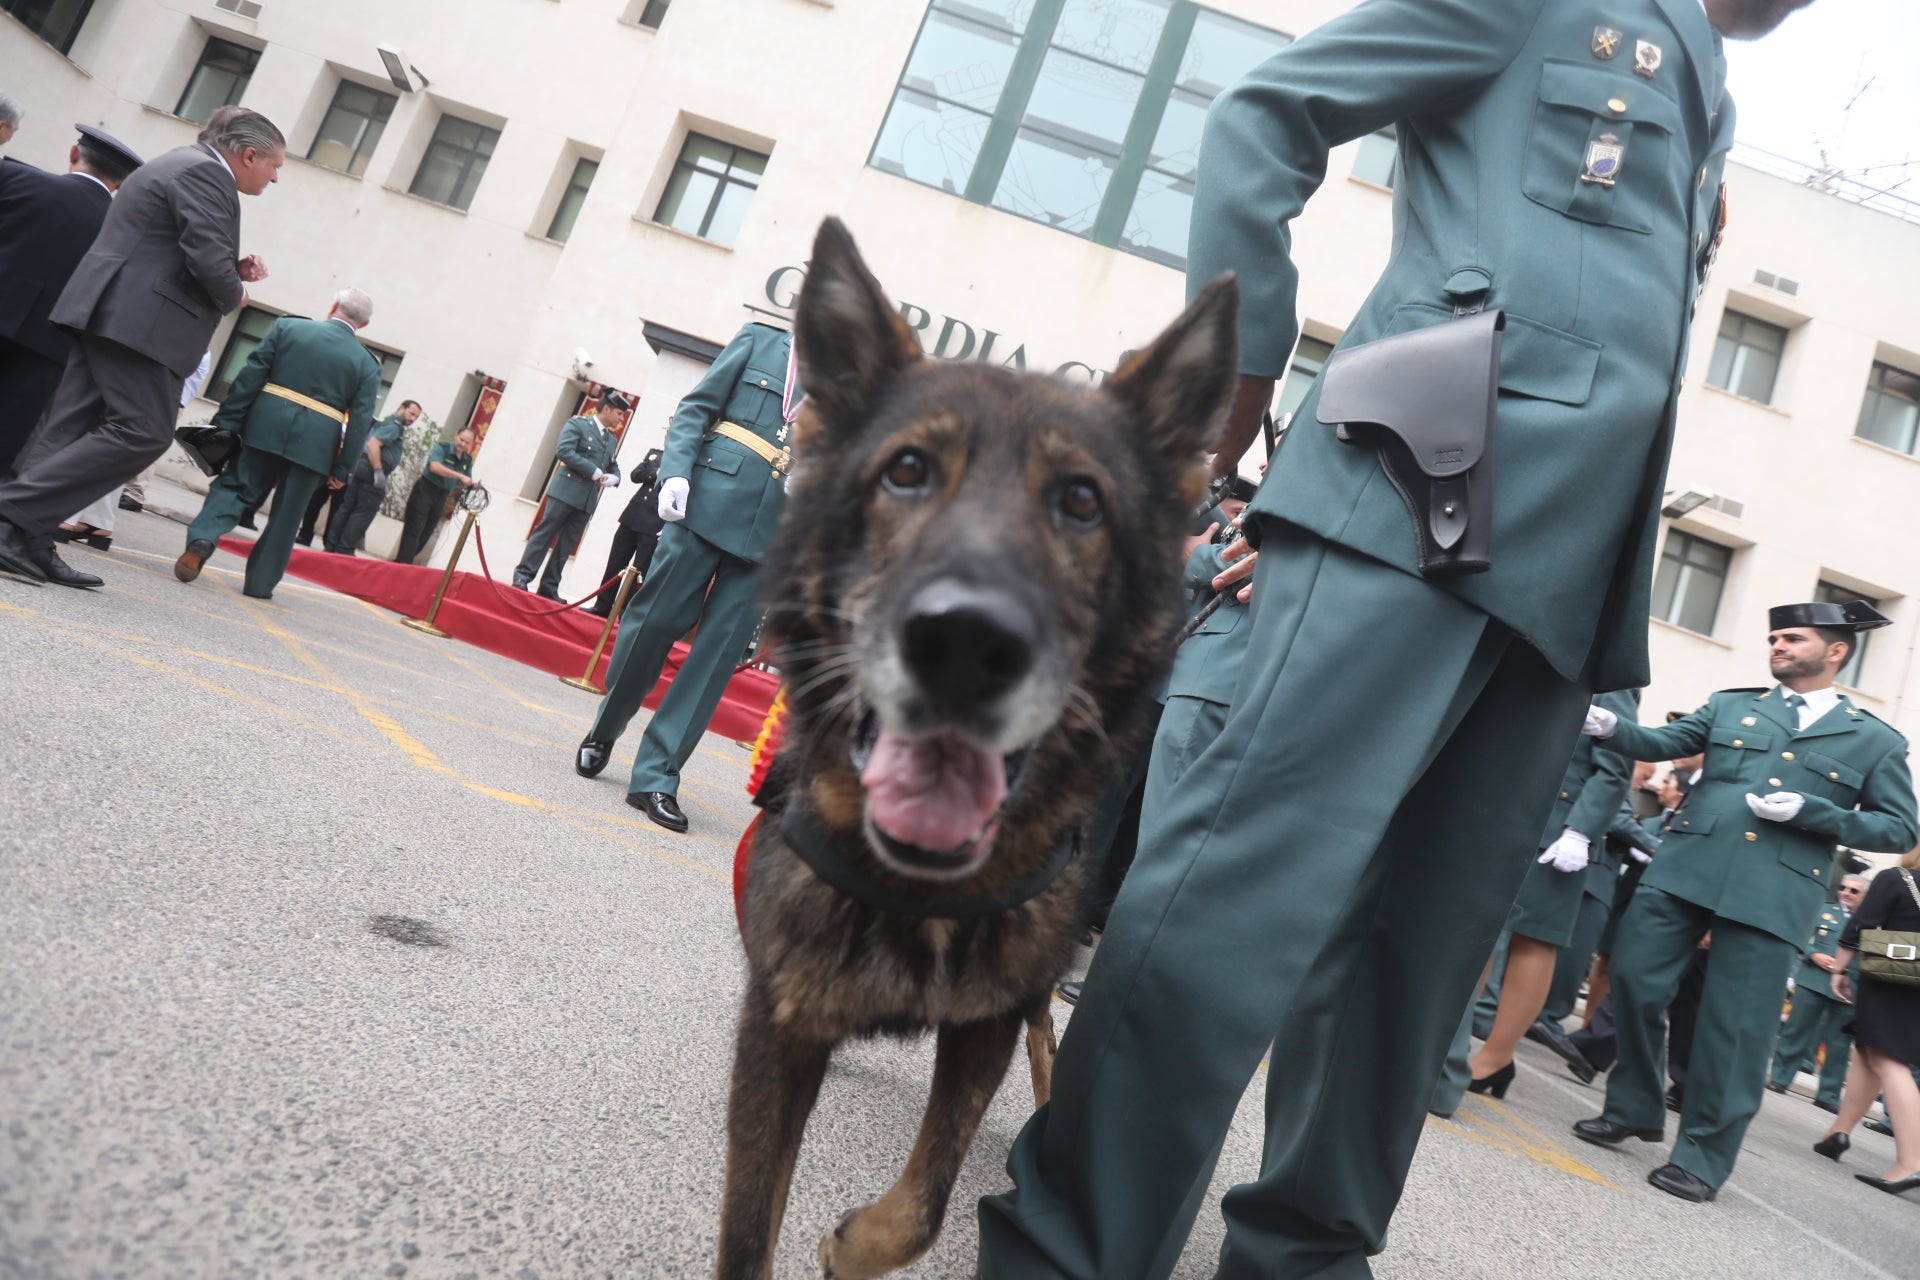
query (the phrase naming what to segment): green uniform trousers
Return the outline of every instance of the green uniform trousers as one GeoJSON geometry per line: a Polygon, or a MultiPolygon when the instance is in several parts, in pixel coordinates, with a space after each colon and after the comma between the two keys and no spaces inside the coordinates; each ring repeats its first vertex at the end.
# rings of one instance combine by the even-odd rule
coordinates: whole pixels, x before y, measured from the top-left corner
{"type": "Polygon", "coordinates": [[[1711,930],[1712,945],[1691,1047],[1678,1136],[1669,1159],[1717,1189],[1733,1169],[1744,1134],[1763,1097],[1768,1061],[1778,1034],[1784,984],[1799,953],[1793,944],[1751,927],[1718,917],[1708,908],[1641,885],[1621,921],[1612,962],[1613,1001],[1619,1059],[1608,1077],[1604,1119],[1635,1128],[1664,1130],[1665,1110],[1662,1071],[1666,1011],[1701,939],[1711,930]]]}
{"type": "Polygon", "coordinates": [[[665,526],[647,576],[624,610],[607,677],[607,692],[587,737],[610,745],[619,738],[658,680],[671,646],[697,623],[700,632],[645,729],[628,789],[630,794],[661,792],[677,796],[680,770],[698,744],[757,626],[757,565],[725,553],[676,522],[665,526]]]}
{"type": "Polygon", "coordinates": [[[1276,521],[1265,529],[1248,626],[1255,628],[1224,726],[1144,819],[1139,856],[1113,911],[1055,1065],[1053,1101],[1030,1120],[1008,1157],[1015,1190],[982,1200],[979,1275],[983,1277],[1165,1277],[1176,1262],[1236,1107],[1271,1045],[1261,1176],[1227,1194],[1221,1277],[1369,1276],[1365,1255],[1380,1248],[1425,1119],[1431,1089],[1552,804],[1589,697],[1489,616],[1415,577],[1276,521]]]}
{"type": "Polygon", "coordinates": [[[309,502],[327,477],[282,457],[244,446],[237,458],[212,482],[202,508],[188,529],[188,542],[203,541],[215,543],[237,525],[243,512],[257,509],[278,484],[280,492],[247,560],[243,588],[245,595],[261,598],[269,597],[286,572],[297,534],[309,502]]]}
{"type": "Polygon", "coordinates": [[[1813,1070],[1815,1050],[1823,1043],[1826,1047],[1826,1060],[1819,1070],[1816,1100],[1839,1105],[1850,1061],[1851,1041],[1841,1030],[1852,1018],[1852,1007],[1805,990],[1804,984],[1796,988],[1789,1014],[1781,1029],[1774,1053],[1770,1082],[1781,1087],[1790,1087],[1798,1070],[1813,1070]]]}

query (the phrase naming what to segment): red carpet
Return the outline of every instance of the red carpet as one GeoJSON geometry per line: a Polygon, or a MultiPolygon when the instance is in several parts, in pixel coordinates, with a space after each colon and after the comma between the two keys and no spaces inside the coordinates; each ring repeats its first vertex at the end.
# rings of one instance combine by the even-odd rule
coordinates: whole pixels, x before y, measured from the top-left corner
{"type": "MultiPolygon", "coordinates": [[[[560,677],[582,675],[604,622],[597,616],[580,609],[546,617],[513,608],[515,602],[529,609],[553,609],[553,603],[506,586],[497,590],[481,575],[455,571],[435,623],[458,639],[560,677]]],[[[295,547],[289,568],[293,575],[390,610],[404,618],[423,618],[430,607],[443,570],[364,557],[343,556],[295,547]]],[[[760,670],[741,670],[732,677],[708,730],[735,741],[752,742],[758,735],[779,683],[776,676],[760,670]]],[[[654,708],[684,659],[688,646],[682,641],[672,647],[660,680],[643,704],[654,708]]],[[[220,539],[220,548],[245,559],[254,543],[232,536],[220,539]]],[[[603,683],[613,644],[611,640],[593,675],[603,683]]]]}

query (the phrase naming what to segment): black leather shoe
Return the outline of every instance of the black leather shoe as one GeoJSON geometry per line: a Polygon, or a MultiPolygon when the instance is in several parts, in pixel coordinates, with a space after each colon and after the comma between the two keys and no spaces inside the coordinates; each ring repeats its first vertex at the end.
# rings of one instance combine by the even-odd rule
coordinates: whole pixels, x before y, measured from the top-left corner
{"type": "Polygon", "coordinates": [[[1697,1203],[1713,1201],[1718,1191],[1695,1175],[1670,1162],[1654,1170],[1648,1176],[1648,1182],[1655,1187],[1675,1197],[1697,1203]]]}
{"type": "Polygon", "coordinates": [[[1868,1119],[1863,1122],[1864,1127],[1871,1131],[1890,1137],[1894,1136],[1891,1126],[1881,1119],[1868,1119]]]}
{"type": "Polygon", "coordinates": [[[1901,1194],[1909,1190],[1920,1189],[1920,1173],[1897,1180],[1888,1180],[1878,1176],[1865,1174],[1856,1174],[1856,1179],[1876,1188],[1894,1194],[1901,1194]]]}
{"type": "Polygon", "coordinates": [[[39,557],[29,549],[26,534],[19,527],[0,519],[0,569],[37,583],[46,581],[47,575],[39,563],[39,557]]]}
{"type": "Polygon", "coordinates": [[[92,589],[104,585],[104,579],[96,575],[75,570],[64,562],[55,551],[50,548],[36,554],[35,558],[47,581],[59,585],[82,589],[92,589]]]}
{"type": "Polygon", "coordinates": [[[203,539],[191,541],[183,553],[176,561],[174,571],[176,578],[183,583],[194,581],[199,575],[205,562],[214,552],[216,544],[203,539]]]}
{"type": "Polygon", "coordinates": [[[562,599],[558,593],[545,590],[540,590],[535,593],[541,598],[560,603],[562,599]]]}
{"type": "Polygon", "coordinates": [[[1771,1093],[1780,1094],[1784,1094],[1788,1092],[1787,1086],[1769,1082],[1766,1086],[1766,1090],[1771,1093]]]}
{"type": "Polygon", "coordinates": [[[1599,1069],[1595,1065],[1576,1049],[1574,1058],[1567,1059],[1566,1064],[1570,1072],[1584,1084],[1590,1085],[1599,1074],[1599,1069]]]}
{"type": "Polygon", "coordinates": [[[1592,1066],[1558,1023],[1544,1018],[1536,1020],[1525,1034],[1525,1038],[1545,1046],[1578,1072],[1578,1065],[1592,1066]]]}
{"type": "Polygon", "coordinates": [[[589,778],[598,776],[609,762],[611,753],[611,744],[596,742],[590,739],[583,739],[576,751],[575,770],[578,775],[589,778]]]}
{"type": "Polygon", "coordinates": [[[1816,1153],[1837,1162],[1844,1153],[1850,1149],[1851,1143],[1849,1135],[1843,1132],[1829,1133],[1811,1147],[1816,1153]]]}
{"type": "Polygon", "coordinates": [[[1683,1106],[1683,1095],[1677,1086],[1668,1090],[1664,1097],[1665,1106],[1668,1111],[1677,1114],[1681,1113],[1683,1106]]]}
{"type": "Polygon", "coordinates": [[[676,797],[668,793],[629,793],[625,799],[629,805],[643,811],[652,822],[668,830],[678,833],[685,833],[689,827],[688,820],[677,804],[676,797]]]}
{"type": "Polygon", "coordinates": [[[243,514],[237,522],[237,527],[247,529],[251,531],[258,531],[258,526],[255,521],[255,513],[248,512],[243,514]]]}
{"type": "Polygon", "coordinates": [[[1576,1137],[1596,1145],[1615,1146],[1631,1137],[1647,1142],[1658,1142],[1664,1139],[1664,1128],[1644,1129],[1621,1125],[1601,1117],[1596,1117],[1575,1122],[1571,1129],[1576,1137]]]}
{"type": "Polygon", "coordinates": [[[119,497],[117,504],[119,509],[137,513],[143,511],[144,507],[142,502],[131,497],[123,492],[119,497]]]}
{"type": "Polygon", "coordinates": [[[1812,1103],[1815,1107],[1828,1113],[1837,1115],[1839,1109],[1838,1104],[1817,1099],[1812,1103]]]}
{"type": "Polygon", "coordinates": [[[1077,1005],[1082,989],[1082,983],[1078,981],[1065,981],[1058,984],[1056,988],[1056,993],[1061,1000],[1070,1005],[1077,1005]]]}

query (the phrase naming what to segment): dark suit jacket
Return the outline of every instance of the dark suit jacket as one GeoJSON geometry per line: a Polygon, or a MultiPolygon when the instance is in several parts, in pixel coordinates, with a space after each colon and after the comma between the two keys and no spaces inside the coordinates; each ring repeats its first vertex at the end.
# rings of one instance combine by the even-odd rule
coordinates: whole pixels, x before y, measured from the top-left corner
{"type": "Polygon", "coordinates": [[[0,336],[55,362],[64,362],[71,345],[70,335],[50,323],[49,315],[73,271],[88,250],[108,212],[113,197],[99,181],[81,174],[53,174],[8,157],[0,161],[0,336]]]}
{"type": "Polygon", "coordinates": [[[209,148],[198,144],[172,150],[142,166],[123,183],[90,250],[79,262],[51,315],[55,324],[116,342],[157,361],[184,379],[197,366],[222,315],[237,309],[246,293],[237,268],[240,211],[238,190],[222,159],[209,148]]]}
{"type": "Polygon", "coordinates": [[[642,460],[632,471],[630,479],[638,488],[621,514],[618,524],[643,536],[658,535],[664,524],[658,513],[659,457],[650,457],[642,460]]]}

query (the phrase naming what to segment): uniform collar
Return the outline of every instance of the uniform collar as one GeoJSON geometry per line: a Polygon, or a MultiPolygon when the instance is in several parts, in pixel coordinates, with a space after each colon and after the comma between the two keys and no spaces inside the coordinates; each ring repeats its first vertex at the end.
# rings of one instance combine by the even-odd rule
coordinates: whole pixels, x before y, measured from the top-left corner
{"type": "Polygon", "coordinates": [[[111,197],[115,192],[100,178],[93,174],[78,170],[71,170],[68,176],[83,178],[96,184],[111,197]]]}

